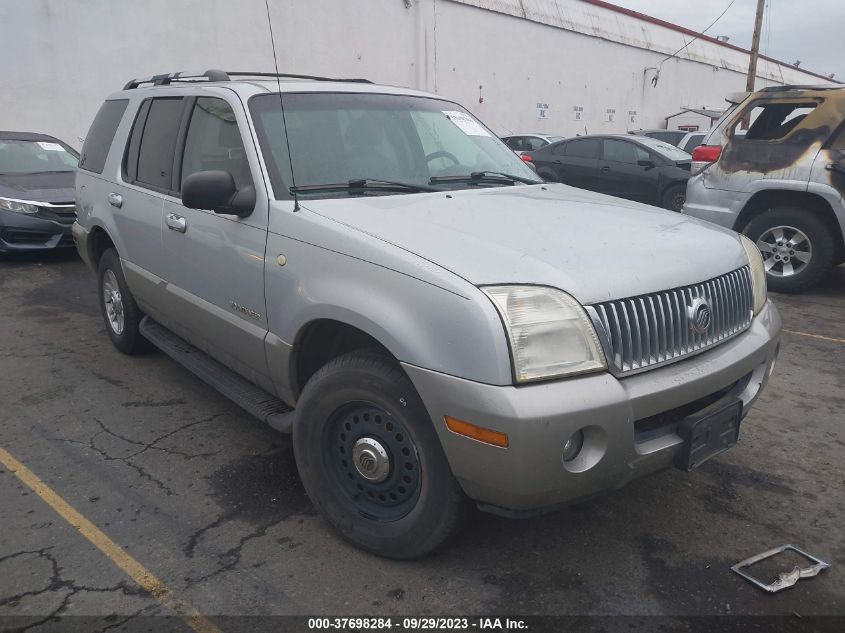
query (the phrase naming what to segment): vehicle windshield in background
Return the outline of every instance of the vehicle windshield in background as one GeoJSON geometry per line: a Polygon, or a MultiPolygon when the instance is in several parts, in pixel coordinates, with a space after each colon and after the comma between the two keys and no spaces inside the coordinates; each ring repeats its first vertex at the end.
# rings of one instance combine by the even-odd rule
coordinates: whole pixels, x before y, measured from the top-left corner
{"type": "Polygon", "coordinates": [[[565,139],[567,137],[559,136],[550,136],[546,138],[548,139],[550,143],[555,143],[565,139]]]}
{"type": "Polygon", "coordinates": [[[539,184],[543,181],[500,140],[468,112],[456,104],[436,99],[402,95],[324,93],[284,94],[281,100],[278,94],[261,95],[251,100],[250,107],[277,197],[296,186],[296,193],[314,197],[416,192],[413,187],[386,188],[361,186],[362,182],[378,180],[426,188],[448,189],[515,184],[500,177],[485,177],[484,172],[506,175],[539,184]],[[321,189],[319,185],[339,185],[350,184],[349,190],[321,189]],[[460,179],[437,181],[444,176],[465,177],[460,179]]]}
{"type": "Polygon", "coordinates": [[[638,137],[638,141],[669,160],[674,162],[681,161],[691,161],[691,155],[677,147],[669,143],[649,137],[638,137]]]}
{"type": "Polygon", "coordinates": [[[17,173],[31,173],[73,171],[77,166],[78,158],[59,143],[46,141],[10,140],[0,140],[0,173],[6,174],[17,173]]]}

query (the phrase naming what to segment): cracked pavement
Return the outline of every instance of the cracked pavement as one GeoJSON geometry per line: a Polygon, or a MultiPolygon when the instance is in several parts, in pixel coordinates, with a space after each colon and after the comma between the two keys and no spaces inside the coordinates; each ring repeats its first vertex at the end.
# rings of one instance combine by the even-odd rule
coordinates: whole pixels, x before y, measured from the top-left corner
{"type": "MultiPolygon", "coordinates": [[[[315,514],[298,480],[289,439],[260,424],[159,352],[130,359],[112,348],[96,305],[95,278],[73,254],[7,257],[0,260],[0,444],[198,611],[210,615],[414,615],[483,614],[792,615],[845,614],[845,377],[845,344],[786,333],[773,381],[743,425],[740,445],[691,474],[664,471],[606,496],[548,516],[516,521],[475,513],[463,535],[432,557],[408,563],[382,560],[349,547],[315,514]],[[782,543],[793,543],[832,563],[832,569],[781,594],[767,596],[730,572],[733,563],[782,543]]],[[[0,617],[4,627],[48,630],[54,616],[101,616],[100,628],[124,629],[137,616],[167,612],[9,472],[0,467],[0,617]]],[[[775,296],[788,330],[845,339],[845,268],[839,267],[819,290],[802,296],[775,296]]]]}

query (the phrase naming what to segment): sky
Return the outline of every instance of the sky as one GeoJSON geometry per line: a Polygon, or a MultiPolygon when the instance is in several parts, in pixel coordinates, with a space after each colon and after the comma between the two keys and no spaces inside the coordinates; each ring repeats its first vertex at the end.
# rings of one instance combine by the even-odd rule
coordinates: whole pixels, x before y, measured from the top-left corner
{"type": "MultiPolygon", "coordinates": [[[[787,63],[801,62],[801,67],[824,75],[835,73],[838,80],[845,81],[845,38],[842,33],[845,22],[845,0],[766,0],[760,46],[761,53],[787,63]]],[[[698,31],[705,29],[729,4],[731,0],[608,0],[615,4],[698,31]]],[[[706,33],[712,36],[725,35],[730,37],[730,43],[750,49],[757,0],[735,0],[724,16],[706,33]]]]}

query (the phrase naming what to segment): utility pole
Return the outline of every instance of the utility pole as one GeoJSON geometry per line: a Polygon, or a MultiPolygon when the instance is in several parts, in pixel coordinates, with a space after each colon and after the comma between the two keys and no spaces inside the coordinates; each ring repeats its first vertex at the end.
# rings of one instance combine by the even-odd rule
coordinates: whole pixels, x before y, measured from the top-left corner
{"type": "Polygon", "coordinates": [[[746,86],[746,91],[750,92],[754,91],[761,33],[765,0],[758,0],[755,19],[755,23],[752,42],[746,86]]]}

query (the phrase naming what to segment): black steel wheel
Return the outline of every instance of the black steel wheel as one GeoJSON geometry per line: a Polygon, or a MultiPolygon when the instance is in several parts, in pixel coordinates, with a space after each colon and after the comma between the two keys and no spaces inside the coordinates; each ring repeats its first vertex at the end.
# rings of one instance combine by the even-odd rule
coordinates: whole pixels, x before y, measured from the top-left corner
{"type": "Polygon", "coordinates": [[[297,403],[293,432],[293,443],[297,466],[306,491],[314,506],[343,537],[357,546],[382,556],[399,559],[415,558],[429,553],[437,548],[461,527],[468,510],[467,500],[452,473],[429,414],[410,380],[395,360],[372,351],[358,351],[336,358],[325,365],[309,379],[297,403]]]}
{"type": "Polygon", "coordinates": [[[350,498],[366,518],[382,521],[390,521],[402,518],[413,508],[419,495],[421,474],[417,448],[410,433],[401,422],[379,407],[369,403],[353,403],[342,407],[333,415],[326,426],[326,437],[324,441],[324,456],[327,468],[336,477],[336,483],[350,498]]]}

